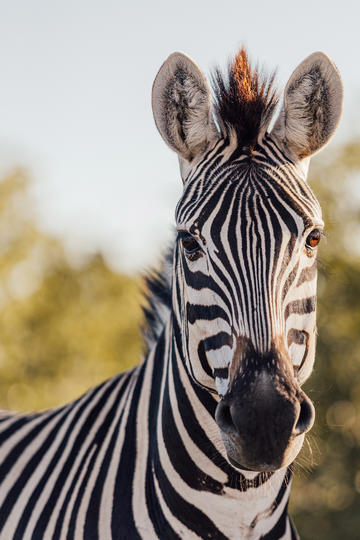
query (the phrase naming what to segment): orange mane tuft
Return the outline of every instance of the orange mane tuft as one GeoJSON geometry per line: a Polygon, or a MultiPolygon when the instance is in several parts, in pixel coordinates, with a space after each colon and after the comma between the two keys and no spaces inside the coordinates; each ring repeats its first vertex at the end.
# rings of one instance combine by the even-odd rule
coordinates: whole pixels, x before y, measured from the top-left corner
{"type": "Polygon", "coordinates": [[[268,125],[278,101],[277,93],[273,90],[274,74],[269,77],[259,74],[256,69],[252,69],[245,49],[241,48],[228,68],[228,72],[225,76],[216,68],[212,81],[215,98],[215,110],[216,118],[226,137],[230,130],[235,131],[237,136],[239,145],[253,147],[261,130],[268,125]]]}

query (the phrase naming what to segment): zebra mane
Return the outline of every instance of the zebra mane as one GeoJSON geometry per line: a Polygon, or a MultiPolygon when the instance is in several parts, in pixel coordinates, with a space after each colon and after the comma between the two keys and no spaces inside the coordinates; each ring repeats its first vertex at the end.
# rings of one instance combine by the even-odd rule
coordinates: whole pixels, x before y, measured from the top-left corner
{"type": "Polygon", "coordinates": [[[215,101],[215,118],[225,136],[229,136],[231,132],[235,131],[239,145],[253,147],[256,143],[259,134],[266,129],[272,117],[279,98],[278,93],[273,87],[275,72],[268,76],[251,67],[248,56],[244,48],[241,48],[233,60],[228,66],[227,73],[222,73],[220,69],[216,68],[212,77],[212,85],[215,101]]]}
{"type": "Polygon", "coordinates": [[[172,247],[165,253],[160,266],[160,270],[152,271],[146,275],[144,279],[146,288],[145,297],[146,304],[143,307],[143,312],[146,320],[142,326],[142,334],[148,352],[158,340],[170,314],[172,297],[171,290],[172,267],[174,248],[172,247]]]}

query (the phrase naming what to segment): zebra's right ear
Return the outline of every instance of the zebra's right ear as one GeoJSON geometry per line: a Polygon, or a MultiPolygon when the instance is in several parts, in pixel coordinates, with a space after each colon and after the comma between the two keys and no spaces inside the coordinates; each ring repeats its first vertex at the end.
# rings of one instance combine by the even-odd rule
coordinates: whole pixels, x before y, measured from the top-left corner
{"type": "Polygon", "coordinates": [[[336,129],[341,116],[343,99],[343,88],[339,72],[328,56],[321,52],[316,52],[307,57],[293,72],[285,88],[283,105],[280,115],[275,124],[272,133],[289,153],[299,159],[309,157],[318,151],[329,141],[336,129]]]}
{"type": "Polygon", "coordinates": [[[205,150],[209,143],[217,137],[217,131],[213,120],[211,108],[211,95],[209,86],[205,76],[194,62],[183,53],[175,52],[162,65],[153,83],[152,96],[152,103],[153,113],[156,125],[165,142],[183,159],[190,161],[205,150]]]}

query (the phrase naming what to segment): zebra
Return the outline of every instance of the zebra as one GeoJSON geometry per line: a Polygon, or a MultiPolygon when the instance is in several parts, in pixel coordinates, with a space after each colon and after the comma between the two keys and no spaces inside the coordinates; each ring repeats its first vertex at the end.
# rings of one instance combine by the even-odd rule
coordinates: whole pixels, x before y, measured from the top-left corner
{"type": "Polygon", "coordinates": [[[319,205],[306,180],[310,157],[326,144],[336,129],[341,114],[343,90],[339,73],[330,59],[320,51],[309,56],[294,71],[286,86],[279,116],[274,115],[279,98],[274,86],[274,76],[266,76],[251,66],[244,47],[236,55],[226,71],[214,70],[211,86],[197,65],[183,53],[174,53],[164,62],[153,83],[152,100],[155,122],[164,141],[178,154],[184,190],[176,209],[176,235],[172,246],[164,258],[162,269],[148,277],[147,325],[144,331],[147,347],[142,364],[104,382],[71,403],[48,411],[25,414],[3,412],[0,424],[0,539],[169,539],[178,538],[249,539],[293,539],[298,537],[287,512],[291,481],[291,467],[314,420],[314,406],[301,387],[311,372],[314,360],[316,333],[316,254],[324,226],[319,205]]]}

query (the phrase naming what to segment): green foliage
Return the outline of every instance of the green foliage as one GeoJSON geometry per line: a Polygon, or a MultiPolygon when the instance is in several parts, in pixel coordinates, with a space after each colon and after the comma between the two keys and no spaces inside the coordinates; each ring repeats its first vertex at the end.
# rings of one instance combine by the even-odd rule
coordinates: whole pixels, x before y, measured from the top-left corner
{"type": "MultiPolygon", "coordinates": [[[[109,268],[99,254],[80,266],[73,267],[67,260],[60,242],[39,232],[34,224],[25,174],[20,171],[0,183],[0,407],[21,410],[39,409],[54,406],[71,400],[98,382],[139,362],[142,350],[139,328],[141,318],[139,284],[138,279],[116,273],[109,268]]],[[[318,313],[319,336],[315,369],[305,389],[316,404],[317,421],[309,437],[312,451],[305,449],[296,466],[291,499],[291,511],[303,540],[356,540],[360,535],[360,456],[358,451],[360,440],[360,275],[360,140],[343,147],[327,161],[315,160],[311,170],[310,181],[324,209],[327,237],[320,248],[320,263],[318,313]]]]}
{"type": "Polygon", "coordinates": [[[295,476],[291,498],[291,510],[302,540],[354,540],[359,538],[360,520],[360,304],[360,140],[344,146],[328,163],[316,161],[310,175],[310,182],[324,209],[327,238],[320,249],[318,296],[318,340],[315,370],[304,388],[316,404],[316,424],[308,437],[313,453],[306,447],[295,468],[295,476]]]}
{"type": "Polygon", "coordinates": [[[0,256],[0,407],[22,411],[52,407],[72,400],[97,383],[138,363],[142,352],[139,327],[141,317],[139,280],[125,275],[120,275],[109,268],[100,255],[95,256],[80,267],[73,267],[67,261],[60,243],[36,230],[28,212],[19,213],[19,208],[25,209],[30,203],[26,190],[27,182],[23,174],[17,173],[0,184],[0,221],[2,225],[3,244],[0,256]]]}

